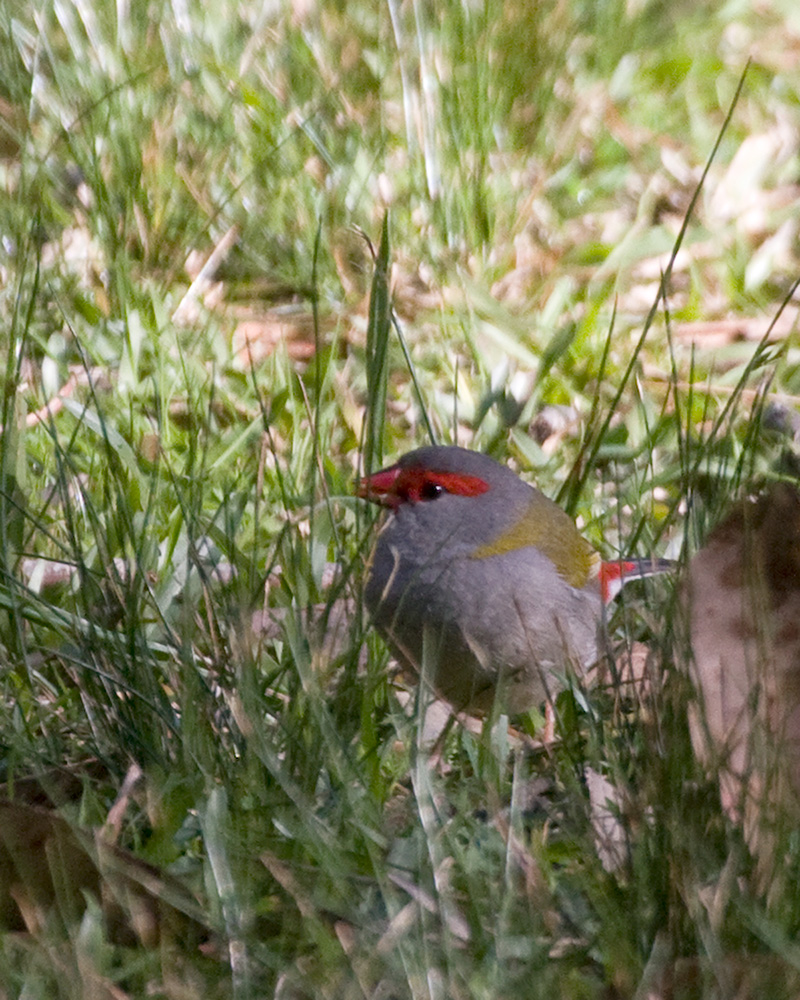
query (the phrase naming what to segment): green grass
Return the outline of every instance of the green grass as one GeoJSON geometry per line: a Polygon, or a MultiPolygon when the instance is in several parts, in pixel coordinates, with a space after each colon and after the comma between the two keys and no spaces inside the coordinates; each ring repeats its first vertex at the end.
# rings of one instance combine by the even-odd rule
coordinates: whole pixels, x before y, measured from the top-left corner
{"type": "MultiPolygon", "coordinates": [[[[800,365],[793,328],[775,341],[687,342],[690,322],[776,316],[798,273],[793,190],[798,152],[778,126],[796,119],[800,76],[781,69],[792,52],[792,13],[620,4],[419,5],[166,4],[43,4],[34,12],[0,5],[0,316],[4,373],[0,415],[0,767],[12,785],[33,774],[77,831],[104,824],[133,763],[144,771],[120,809],[119,846],[176,877],[198,897],[205,947],[163,916],[157,945],[118,930],[136,923],[126,880],[104,874],[124,916],[112,922],[96,897],[75,912],[65,888],[33,906],[27,927],[15,926],[0,902],[0,996],[441,997],[644,997],[674,976],[675,996],[729,996],[742,970],[791,994],[799,914],[793,886],[799,849],[792,833],[771,892],[755,891],[741,832],[721,814],[716,789],[693,759],[686,723],[687,683],[675,663],[670,585],[639,588],[616,611],[613,634],[653,642],[655,680],[643,695],[615,686],[564,692],[559,701],[560,742],[546,754],[515,748],[502,719],[477,734],[452,726],[432,767],[412,701],[400,701],[383,644],[366,629],[359,598],[374,518],[354,496],[355,474],[433,437],[489,451],[562,500],[601,552],[679,553],[697,542],[744,485],[773,474],[788,438],[760,428],[760,409],[774,392],[791,405],[800,393],[800,365]],[[584,777],[590,766],[623,789],[624,864],[607,873],[597,853],[584,777]],[[230,345],[237,325],[252,317],[269,329],[298,314],[313,355],[304,361],[289,340],[252,365],[230,345]],[[215,274],[223,300],[204,299],[179,323],[193,250],[204,260],[234,226],[238,236],[215,274]],[[561,439],[538,444],[529,428],[545,406],[572,407],[574,421],[561,439]],[[726,173],[747,136],[772,152],[726,173]],[[80,776],[69,796],[53,769],[68,767],[80,776]],[[658,287],[685,223],[682,252],[658,287]],[[720,197],[741,172],[750,184],[720,197]],[[387,309],[392,268],[396,326],[387,309]]],[[[51,849],[32,846],[35,865],[64,877],[51,849]]]]}

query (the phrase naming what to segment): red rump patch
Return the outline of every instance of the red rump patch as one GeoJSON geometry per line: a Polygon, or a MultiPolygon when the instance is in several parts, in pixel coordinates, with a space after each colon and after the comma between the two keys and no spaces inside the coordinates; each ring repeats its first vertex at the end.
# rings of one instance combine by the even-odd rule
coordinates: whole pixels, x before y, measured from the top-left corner
{"type": "Polygon", "coordinates": [[[468,497],[481,495],[490,489],[488,483],[480,477],[457,473],[431,470],[418,466],[403,467],[396,465],[362,479],[357,492],[363,498],[395,509],[404,503],[417,503],[433,500],[443,492],[468,497]]]}
{"type": "Polygon", "coordinates": [[[609,603],[617,594],[621,588],[623,583],[637,568],[637,563],[632,561],[601,562],[599,573],[599,579],[602,599],[604,603],[609,603]]]}

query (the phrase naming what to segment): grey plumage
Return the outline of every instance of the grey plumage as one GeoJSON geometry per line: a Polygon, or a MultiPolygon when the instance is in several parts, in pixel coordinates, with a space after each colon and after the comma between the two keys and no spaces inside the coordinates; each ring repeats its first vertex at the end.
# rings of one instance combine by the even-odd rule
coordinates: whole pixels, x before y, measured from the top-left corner
{"type": "MultiPolygon", "coordinates": [[[[466,496],[444,491],[434,498],[397,503],[384,523],[371,558],[364,600],[374,622],[402,662],[426,680],[457,709],[487,710],[498,692],[503,710],[513,713],[525,711],[549,697],[567,670],[583,670],[598,658],[601,603],[599,592],[589,577],[591,551],[568,516],[561,509],[506,468],[484,455],[454,447],[427,447],[407,454],[396,467],[401,475],[415,469],[483,479],[489,488],[479,495],[466,496]],[[545,552],[550,546],[567,552],[573,584],[545,552]]],[[[367,480],[362,494],[374,499],[367,480]]]]}

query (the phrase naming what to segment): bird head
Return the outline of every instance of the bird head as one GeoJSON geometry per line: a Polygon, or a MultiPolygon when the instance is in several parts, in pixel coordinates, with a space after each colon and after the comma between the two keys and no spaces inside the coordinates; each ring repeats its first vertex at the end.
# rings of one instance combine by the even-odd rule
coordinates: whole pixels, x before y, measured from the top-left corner
{"type": "Polygon", "coordinates": [[[596,558],[590,546],[581,536],[571,518],[552,501],[522,480],[511,470],[485,455],[454,446],[429,446],[407,453],[394,465],[363,478],[358,486],[358,495],[387,508],[406,526],[413,544],[429,543],[446,546],[444,550],[478,559],[500,556],[527,547],[537,548],[551,560],[562,577],[573,586],[582,587],[591,579],[596,558]]]}
{"type": "Polygon", "coordinates": [[[488,492],[500,466],[484,456],[459,448],[434,446],[415,450],[405,455],[396,464],[362,479],[357,490],[358,496],[394,510],[405,504],[427,503],[447,495],[469,497],[476,497],[488,492]]]}

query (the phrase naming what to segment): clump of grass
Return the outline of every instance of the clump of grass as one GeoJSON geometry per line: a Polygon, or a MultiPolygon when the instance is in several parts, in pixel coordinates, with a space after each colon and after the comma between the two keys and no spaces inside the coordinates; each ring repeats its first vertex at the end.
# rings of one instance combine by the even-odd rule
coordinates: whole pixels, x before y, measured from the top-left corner
{"type": "MultiPolygon", "coordinates": [[[[739,831],[721,814],[715,788],[693,761],[686,723],[687,679],[675,668],[670,619],[630,597],[611,628],[655,646],[649,686],[633,695],[620,684],[566,691],[559,703],[560,741],[546,753],[515,749],[502,722],[475,734],[453,725],[434,768],[414,715],[391,682],[386,649],[365,628],[358,595],[373,528],[353,492],[355,471],[432,437],[468,443],[514,463],[567,505],[605,551],[681,549],[683,535],[702,535],[729,495],[772,468],[785,439],[769,439],[759,425],[766,384],[796,392],[793,342],[725,346],[715,355],[681,346],[680,325],[706,315],[706,301],[777,314],[787,274],[754,285],[745,262],[760,246],[731,219],[716,223],[699,178],[741,75],[741,62],[719,43],[728,13],[700,26],[689,12],[617,11],[611,21],[579,3],[493,11],[463,6],[269,10],[160,3],[147,12],[58,6],[0,17],[2,76],[0,312],[4,328],[0,500],[0,746],[9,789],[32,775],[77,831],[115,819],[118,843],[179,878],[197,895],[211,935],[201,950],[178,941],[157,951],[113,936],[99,899],[47,923],[14,911],[26,935],[1,934],[0,965],[9,995],[127,995],[633,997],[673,979],[675,995],[716,995],[742,976],[735,957],[757,955],[776,979],[792,964],[797,908],[787,893],[768,901],[747,887],[750,862],[739,831]],[[311,315],[313,360],[296,361],[288,344],[252,365],[229,344],[242,321],[273,322],[288,305],[311,315]],[[225,308],[201,297],[192,321],[179,325],[191,249],[206,257],[231,231],[240,234],[217,273],[225,308]],[[620,865],[603,867],[585,777],[592,770],[619,788],[620,865]],[[360,226],[378,243],[369,307],[343,264],[349,227],[360,226]],[[569,407],[577,429],[541,447],[528,428],[544,405],[569,407]],[[67,766],[80,788],[65,799],[52,769],[67,766]],[[133,764],[144,774],[113,808],[133,764]],[[672,253],[664,274],[649,269],[656,252],[672,253]],[[675,257],[682,223],[689,265],[675,257]]],[[[720,149],[726,163],[746,132],[766,130],[773,115],[768,62],[754,66],[720,149]]],[[[756,14],[732,25],[753,33],[770,30],[756,14]]],[[[789,156],[761,185],[778,184],[794,162],[789,156]]]]}

